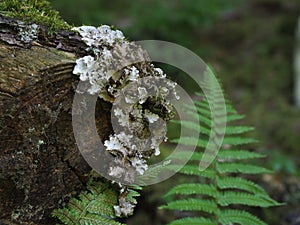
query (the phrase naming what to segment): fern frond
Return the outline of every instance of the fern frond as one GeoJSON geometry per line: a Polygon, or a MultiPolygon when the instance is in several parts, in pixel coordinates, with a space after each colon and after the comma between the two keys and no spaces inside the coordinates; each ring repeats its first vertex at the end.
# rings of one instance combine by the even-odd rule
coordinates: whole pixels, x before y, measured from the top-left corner
{"type": "Polygon", "coordinates": [[[230,122],[240,120],[245,118],[245,115],[238,114],[234,114],[232,115],[228,115],[227,118],[227,122],[230,122]]]}
{"type": "MultiPolygon", "coordinates": [[[[126,199],[128,202],[132,202],[133,204],[137,204],[137,200],[136,198],[140,196],[140,193],[137,191],[133,189],[130,189],[130,190],[127,196],[126,195],[126,199]]],[[[139,187],[138,189],[140,189],[139,187]]]]}
{"type": "Polygon", "coordinates": [[[257,194],[266,195],[266,194],[265,190],[258,185],[253,182],[240,177],[218,177],[217,181],[218,187],[219,188],[223,190],[226,189],[237,189],[248,192],[253,194],[257,194]]]}
{"type": "Polygon", "coordinates": [[[164,209],[169,209],[185,211],[200,211],[212,214],[216,212],[217,210],[215,203],[211,200],[206,200],[200,199],[190,198],[188,199],[178,200],[167,203],[167,205],[166,206],[162,206],[159,208],[164,209]]]}
{"type": "Polygon", "coordinates": [[[169,156],[169,159],[175,159],[173,160],[178,159],[185,159],[183,160],[189,159],[191,161],[197,161],[203,157],[203,153],[201,152],[193,152],[192,156],[191,156],[184,151],[180,151],[175,153],[174,153],[169,156]]]}
{"type": "Polygon", "coordinates": [[[212,197],[216,197],[216,190],[215,190],[213,185],[203,184],[192,183],[188,184],[181,184],[176,186],[169,191],[165,196],[166,197],[170,195],[180,194],[181,195],[185,195],[200,194],[204,194],[212,197]]]}
{"type": "Polygon", "coordinates": [[[197,147],[200,147],[205,148],[208,142],[207,140],[198,140],[197,138],[193,137],[182,137],[179,139],[174,139],[169,142],[173,143],[177,143],[185,145],[191,145],[191,146],[195,145],[196,142],[197,147]]]}
{"type": "Polygon", "coordinates": [[[251,152],[246,150],[221,150],[218,155],[218,158],[221,160],[241,160],[248,159],[261,158],[266,157],[263,155],[255,152],[251,152]]]}
{"type": "MultiPolygon", "coordinates": [[[[219,224],[226,225],[238,224],[243,225],[267,225],[255,216],[245,211],[236,209],[240,206],[268,207],[281,205],[269,196],[258,184],[241,177],[237,177],[237,175],[270,173],[271,171],[263,167],[250,163],[249,159],[255,159],[264,157],[263,155],[247,150],[239,150],[241,146],[257,142],[256,139],[246,137],[245,134],[255,128],[248,126],[244,126],[231,124],[227,125],[223,142],[223,146],[210,166],[203,171],[199,171],[199,163],[205,155],[203,150],[211,145],[208,144],[210,133],[219,134],[217,128],[212,128],[211,107],[214,111],[215,119],[217,124],[226,124],[226,117],[224,120],[224,111],[220,109],[218,104],[220,93],[214,91],[214,87],[209,84],[205,86],[212,89],[208,92],[214,97],[209,96],[207,100],[204,95],[200,93],[195,93],[200,97],[201,101],[195,101],[196,113],[192,110],[192,106],[187,106],[188,114],[191,118],[197,118],[200,124],[196,124],[187,120],[183,121],[175,121],[175,123],[200,134],[199,139],[196,137],[181,137],[170,141],[173,143],[182,144],[179,146],[197,146],[196,150],[192,155],[187,164],[178,172],[187,176],[192,176],[201,178],[199,183],[188,183],[180,184],[174,187],[165,195],[167,204],[160,207],[162,209],[190,211],[192,217],[177,219],[167,225],[205,224],[208,225],[215,225],[219,224]],[[204,217],[197,217],[200,213],[204,217]]],[[[227,100],[226,102],[227,122],[234,122],[245,117],[237,113],[227,100]]],[[[170,156],[171,161],[180,162],[180,159],[188,159],[184,149],[170,156]]],[[[174,170],[178,168],[174,164],[167,167],[174,170]]],[[[213,151],[206,151],[205,154],[213,154],[213,151]]],[[[209,77],[204,82],[209,82],[209,77]]]]}
{"type": "Polygon", "coordinates": [[[219,163],[217,166],[217,168],[218,172],[223,174],[226,173],[235,173],[252,174],[260,174],[265,173],[269,173],[273,172],[263,167],[241,163],[238,163],[226,162],[224,163],[219,163]]]}
{"type": "Polygon", "coordinates": [[[89,214],[91,215],[82,216],[78,222],[79,225],[94,225],[98,224],[105,225],[120,225],[122,224],[114,221],[113,221],[110,219],[102,217],[100,217],[94,214],[89,214]]]}
{"type": "Polygon", "coordinates": [[[222,210],[219,215],[220,219],[220,223],[225,225],[230,224],[252,225],[267,225],[266,223],[259,219],[255,216],[245,211],[237,210],[222,210]]]}
{"type": "Polygon", "coordinates": [[[70,210],[70,211],[67,209],[63,209],[59,210],[54,210],[52,214],[54,216],[60,220],[62,222],[67,225],[69,225],[76,224],[78,220],[74,219],[75,217],[76,216],[71,214],[76,214],[70,210]]]}
{"type": "Polygon", "coordinates": [[[179,124],[184,127],[189,128],[189,129],[197,131],[198,132],[199,130],[201,134],[202,133],[208,135],[210,134],[210,130],[203,126],[200,126],[200,125],[190,121],[174,121],[176,120],[172,121],[175,124],[179,124]]]}
{"type": "MultiPolygon", "coordinates": [[[[197,138],[193,137],[182,137],[179,139],[175,139],[171,140],[171,143],[177,143],[185,145],[194,145],[194,143],[197,143],[197,147],[204,148],[207,146],[208,140],[204,140],[202,139],[198,140],[197,138]]],[[[234,137],[236,138],[230,137],[225,137],[223,143],[225,145],[237,146],[240,145],[249,144],[257,142],[257,140],[252,138],[234,137]]]]}
{"type": "MultiPolygon", "coordinates": [[[[195,106],[197,107],[195,107],[198,113],[199,114],[195,114],[190,111],[187,112],[187,114],[193,116],[193,117],[197,117],[206,118],[208,123],[206,124],[209,125],[211,121],[208,119],[211,117],[211,113],[209,105],[208,107],[204,107],[200,106],[196,103],[195,106]]],[[[191,106],[186,106],[187,110],[192,109],[194,108],[191,106]]],[[[193,101],[196,102],[198,101],[193,101]]],[[[206,105],[205,103],[204,105],[206,105]]]]}
{"type": "Polygon", "coordinates": [[[246,205],[248,206],[267,207],[274,206],[278,205],[278,203],[266,195],[258,195],[245,193],[239,192],[227,191],[225,192],[219,192],[218,195],[218,204],[221,206],[226,206],[234,204],[246,205]]]}
{"type": "MultiPolygon", "coordinates": [[[[77,198],[72,198],[67,205],[67,206],[61,209],[56,209],[52,212],[52,216],[57,218],[65,224],[70,225],[93,225],[97,224],[114,225],[121,225],[121,223],[113,220],[116,218],[115,213],[113,206],[118,204],[118,200],[119,192],[109,184],[104,183],[99,181],[91,181],[88,185],[86,191],[81,192],[77,198]]],[[[138,196],[138,193],[132,190],[129,197],[133,201],[135,201],[134,197],[138,196]]]]}
{"type": "Polygon", "coordinates": [[[226,128],[226,132],[228,135],[237,134],[242,134],[246,132],[253,131],[254,129],[254,127],[246,126],[227,126],[226,128]]]}
{"type": "Polygon", "coordinates": [[[168,224],[169,225],[200,225],[198,224],[205,225],[216,225],[216,223],[209,219],[201,217],[186,217],[188,218],[184,218],[176,220],[175,220],[168,224]]]}
{"type": "MultiPolygon", "coordinates": [[[[215,178],[215,172],[211,169],[209,168],[203,171],[200,171],[198,165],[191,165],[187,164],[189,165],[185,165],[179,172],[183,174],[189,175],[193,175],[200,176],[206,178],[212,179],[215,178]]],[[[169,169],[172,169],[172,166],[169,166],[169,169]]]]}
{"type": "MultiPolygon", "coordinates": [[[[239,160],[254,159],[259,158],[263,158],[266,156],[259,153],[249,151],[245,150],[229,150],[221,149],[218,154],[218,158],[219,162],[226,161],[239,160]]],[[[174,153],[168,158],[173,159],[185,159],[185,160],[189,158],[191,162],[192,161],[197,161],[203,157],[203,153],[201,152],[193,152],[192,156],[191,156],[184,151],[180,151],[175,153],[174,153]]]]}
{"type": "Polygon", "coordinates": [[[258,142],[257,141],[257,140],[252,138],[236,137],[225,137],[223,143],[224,145],[228,145],[235,146],[249,144],[258,142]]]}
{"type": "Polygon", "coordinates": [[[187,115],[188,115],[195,119],[200,121],[202,125],[211,126],[211,124],[210,115],[206,115],[207,110],[203,110],[196,107],[196,109],[199,114],[195,114],[193,112],[189,112],[188,110],[187,115]],[[204,114],[200,114],[201,112],[204,114]]]}

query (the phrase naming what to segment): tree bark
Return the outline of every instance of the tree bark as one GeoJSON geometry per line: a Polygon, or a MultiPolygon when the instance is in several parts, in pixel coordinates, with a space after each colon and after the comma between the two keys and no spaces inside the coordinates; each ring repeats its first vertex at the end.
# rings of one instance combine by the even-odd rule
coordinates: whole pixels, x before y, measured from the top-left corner
{"type": "MultiPolygon", "coordinates": [[[[89,176],[90,168],[80,154],[73,136],[71,111],[74,92],[79,78],[72,74],[76,59],[84,54],[87,46],[82,42],[80,37],[75,33],[67,31],[60,31],[55,34],[48,36],[46,27],[39,26],[37,37],[32,41],[22,41],[19,31],[29,25],[17,20],[0,16],[0,143],[0,224],[55,224],[56,220],[49,216],[53,209],[63,205],[69,198],[84,188],[89,176]]],[[[96,120],[101,133],[101,138],[110,134],[109,114],[110,107],[107,103],[99,101],[96,107],[96,120]]]]}

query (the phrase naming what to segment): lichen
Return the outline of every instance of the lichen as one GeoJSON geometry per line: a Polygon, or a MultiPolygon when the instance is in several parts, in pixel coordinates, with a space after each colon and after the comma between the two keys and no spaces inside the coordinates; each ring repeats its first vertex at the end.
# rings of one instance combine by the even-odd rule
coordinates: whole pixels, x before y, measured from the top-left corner
{"type": "MultiPolygon", "coordinates": [[[[147,161],[151,156],[160,154],[159,146],[162,141],[166,141],[166,127],[165,122],[172,118],[174,113],[173,106],[170,100],[178,98],[175,89],[176,83],[166,79],[166,74],[159,68],[150,63],[150,59],[143,49],[139,46],[126,40],[121,31],[111,29],[108,25],[103,25],[97,28],[90,26],[75,27],[71,30],[78,31],[82,38],[88,47],[86,50],[89,54],[76,60],[76,64],[73,71],[74,74],[79,75],[80,80],[88,84],[87,92],[92,95],[96,94],[104,100],[113,103],[111,111],[113,120],[114,131],[104,143],[107,151],[114,156],[114,161],[109,165],[108,174],[113,181],[123,181],[126,183],[133,184],[136,176],[143,175],[148,168],[147,161]]],[[[120,197],[119,200],[119,205],[114,207],[117,216],[125,215],[126,216],[132,213],[134,205],[120,197]]],[[[125,186],[120,183],[121,187],[125,186]]]]}
{"type": "Polygon", "coordinates": [[[1,9],[0,13],[7,16],[24,20],[30,22],[34,21],[35,23],[42,24],[48,27],[48,31],[51,33],[56,31],[60,29],[69,29],[72,27],[63,20],[61,18],[58,11],[52,9],[49,2],[45,0],[4,0],[0,2],[0,9],[1,9]]]}
{"type": "Polygon", "coordinates": [[[119,205],[118,206],[114,206],[115,213],[117,217],[121,217],[122,215],[127,216],[132,214],[135,207],[135,205],[130,202],[126,201],[125,198],[121,198],[119,201],[119,205]]]}
{"type": "Polygon", "coordinates": [[[24,27],[20,27],[19,29],[19,33],[18,33],[20,37],[21,41],[26,42],[24,43],[29,43],[33,41],[37,38],[38,32],[38,28],[40,27],[36,24],[32,24],[24,27]]]}

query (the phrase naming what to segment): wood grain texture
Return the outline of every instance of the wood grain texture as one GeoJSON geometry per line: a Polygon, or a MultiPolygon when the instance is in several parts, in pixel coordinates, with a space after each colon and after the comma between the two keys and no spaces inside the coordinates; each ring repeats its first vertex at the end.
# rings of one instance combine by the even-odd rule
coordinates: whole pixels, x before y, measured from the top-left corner
{"type": "MultiPolygon", "coordinates": [[[[48,217],[53,209],[63,205],[69,198],[84,188],[88,180],[91,169],[82,157],[75,143],[72,127],[72,103],[75,89],[78,83],[78,77],[72,74],[76,59],[84,54],[85,44],[81,42],[77,34],[69,31],[61,31],[50,37],[46,36],[46,27],[40,27],[37,39],[29,43],[22,43],[16,30],[20,24],[24,26],[20,21],[0,16],[0,162],[0,224],[55,224],[55,219],[48,217]]],[[[111,131],[110,118],[110,105],[99,100],[96,107],[96,120],[101,139],[107,137],[111,131]]]]}

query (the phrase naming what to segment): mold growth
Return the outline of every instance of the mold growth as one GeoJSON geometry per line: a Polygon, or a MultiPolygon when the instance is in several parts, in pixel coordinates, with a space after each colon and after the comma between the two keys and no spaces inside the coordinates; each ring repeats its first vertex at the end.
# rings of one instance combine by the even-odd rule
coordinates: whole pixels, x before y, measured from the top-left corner
{"type": "MultiPolygon", "coordinates": [[[[171,100],[179,98],[175,92],[176,83],[166,79],[166,74],[160,69],[151,64],[148,56],[144,50],[139,46],[126,40],[122,32],[118,30],[113,30],[108,25],[104,25],[97,28],[90,26],[75,27],[71,30],[78,31],[84,41],[88,47],[86,50],[89,54],[76,60],[76,64],[73,71],[74,74],[79,75],[80,80],[86,82],[88,86],[87,92],[92,95],[96,94],[104,100],[112,103],[112,123],[114,131],[104,143],[107,151],[114,156],[114,162],[111,163],[107,172],[111,179],[120,183],[121,190],[120,197],[123,193],[124,187],[121,183],[133,184],[137,176],[143,175],[148,168],[147,161],[151,156],[160,154],[159,145],[162,141],[166,141],[166,127],[165,122],[169,120],[173,117],[174,111],[171,100]]],[[[123,199],[119,198],[119,206],[115,206],[116,215],[118,216],[131,214],[135,206],[123,199]]]]}

